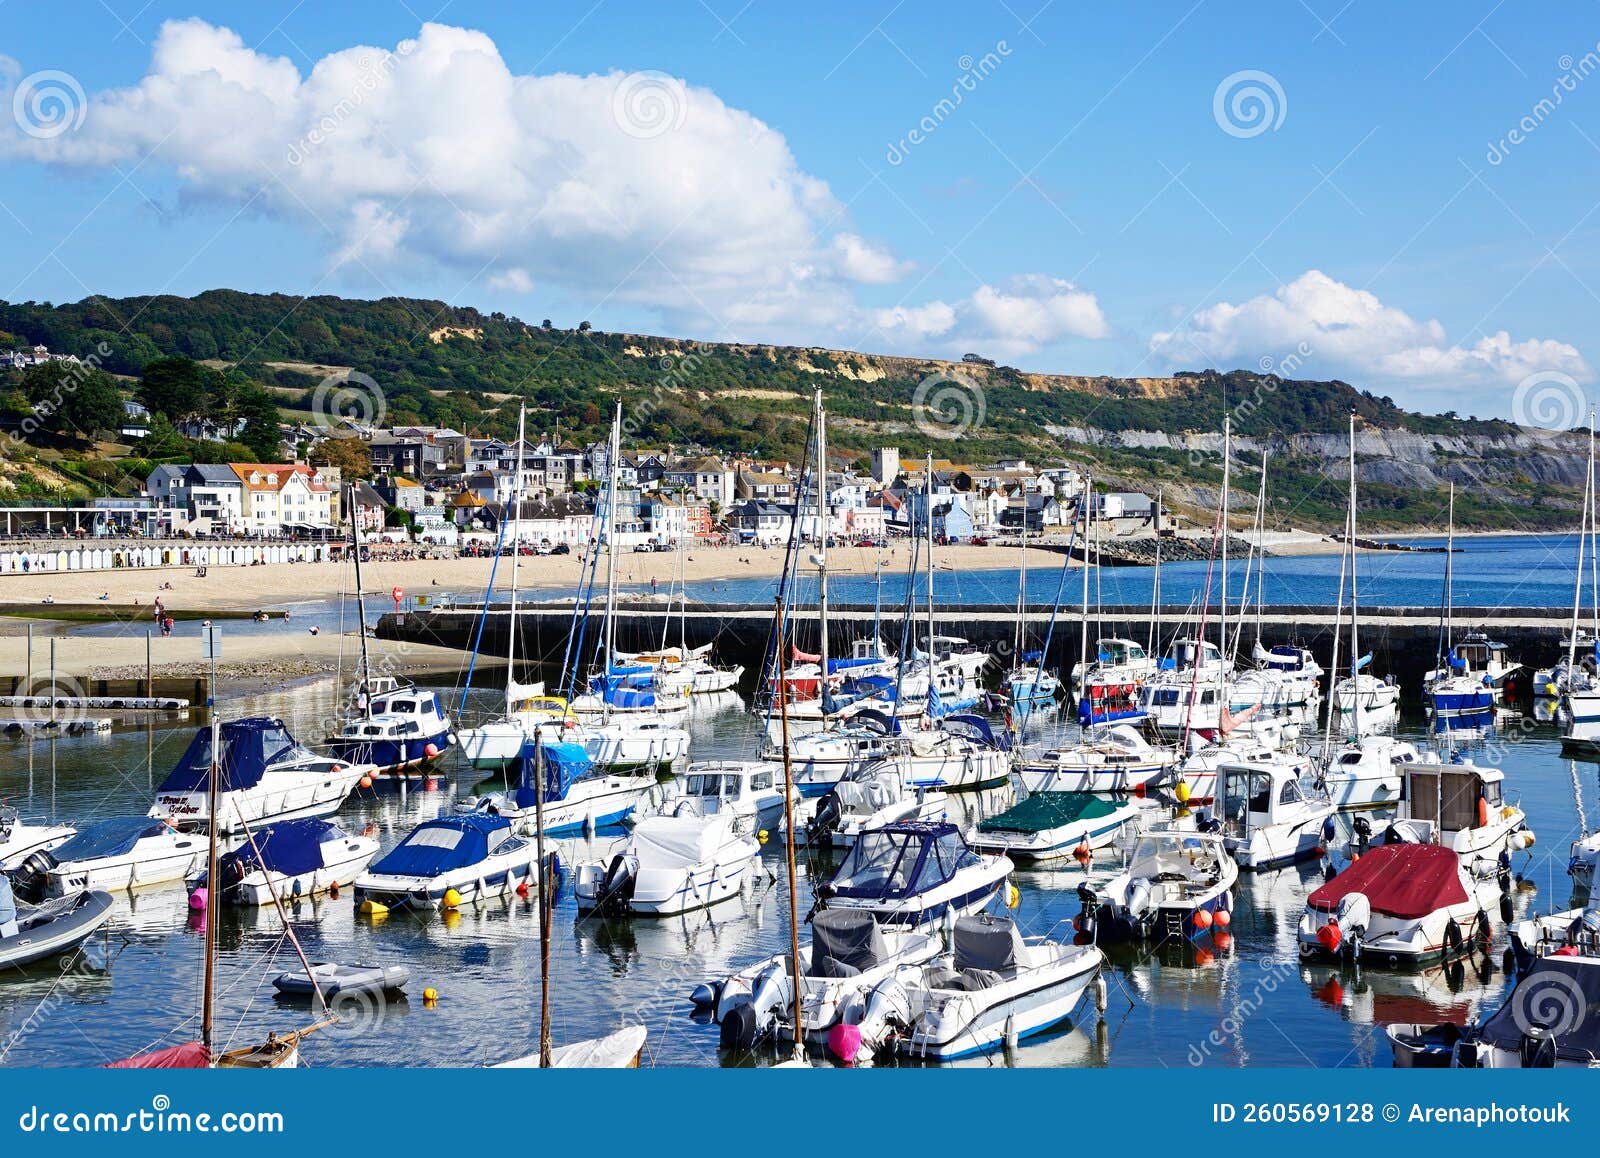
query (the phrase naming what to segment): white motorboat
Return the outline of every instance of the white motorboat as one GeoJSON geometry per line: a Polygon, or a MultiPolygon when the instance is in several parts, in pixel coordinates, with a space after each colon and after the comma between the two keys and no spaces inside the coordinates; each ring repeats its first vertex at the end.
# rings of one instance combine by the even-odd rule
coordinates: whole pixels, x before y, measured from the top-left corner
{"type": "Polygon", "coordinates": [[[585,748],[576,742],[544,742],[538,739],[526,742],[515,764],[516,786],[456,800],[453,811],[461,815],[479,814],[505,817],[524,835],[534,835],[537,829],[539,771],[542,765],[544,781],[543,804],[544,831],[548,835],[580,835],[623,822],[657,783],[653,772],[630,774],[616,772],[591,761],[585,748]]]}
{"type": "Polygon", "coordinates": [[[646,817],[637,822],[624,848],[606,861],[578,865],[574,889],[580,912],[597,911],[605,915],[672,916],[707,907],[736,897],[757,863],[761,847],[754,838],[754,813],[730,809],[705,815],[689,807],[684,815],[646,817]]]}
{"type": "Polygon", "coordinates": [[[519,886],[537,889],[539,873],[534,843],[513,833],[510,821],[502,816],[478,813],[470,815],[450,815],[421,823],[354,882],[355,902],[366,911],[407,906],[419,908],[475,902],[515,893],[519,886]]]}
{"type": "Polygon", "coordinates": [[[781,764],[769,760],[694,762],[670,780],[653,785],[631,815],[631,820],[650,815],[674,815],[684,802],[693,802],[705,816],[729,809],[752,811],[760,828],[770,827],[779,820],[783,807],[783,769],[781,764]]]}
{"type": "Polygon", "coordinates": [[[1210,641],[1179,639],[1172,644],[1168,657],[1162,661],[1157,671],[1145,680],[1139,694],[1139,706],[1162,734],[1179,735],[1193,731],[1211,731],[1221,727],[1223,710],[1228,704],[1227,685],[1233,670],[1232,662],[1224,660],[1218,647],[1210,641]]]}
{"type": "MultiPolygon", "coordinates": [[[[906,927],[883,926],[865,911],[839,909],[819,911],[812,917],[810,943],[801,947],[800,977],[802,1030],[810,1043],[837,1023],[860,1021],[868,993],[898,969],[930,960],[942,951],[941,939],[934,933],[906,927]]],[[[699,986],[691,997],[697,1007],[714,1009],[723,1048],[747,1050],[775,1035],[793,1035],[789,1025],[793,1003],[792,964],[788,951],[752,964],[720,981],[699,986]]]]}
{"type": "Polygon", "coordinates": [[[1505,802],[1503,770],[1477,766],[1470,760],[1457,764],[1418,762],[1400,766],[1404,785],[1393,819],[1375,830],[1363,817],[1356,820],[1357,850],[1368,844],[1403,843],[1438,843],[1453,850],[1478,875],[1486,875],[1485,864],[1508,873],[1510,854],[1533,846],[1535,837],[1520,806],[1505,802]]]}
{"type": "Polygon", "coordinates": [[[1323,790],[1297,769],[1277,762],[1225,764],[1219,769],[1218,813],[1227,848],[1243,869],[1261,870],[1321,855],[1336,831],[1334,805],[1323,790]]]}
{"type": "Polygon", "coordinates": [[[83,826],[75,836],[49,851],[37,851],[23,860],[15,874],[24,893],[57,897],[69,896],[87,890],[122,890],[181,881],[207,861],[208,845],[203,836],[177,830],[168,823],[146,817],[113,817],[83,826]]]}
{"type": "Polygon", "coordinates": [[[1573,881],[1573,892],[1581,898],[1586,899],[1593,895],[1597,868],[1600,864],[1600,833],[1582,835],[1572,843],[1568,871],[1573,881]]]}
{"type": "Polygon", "coordinates": [[[1086,864],[1094,851],[1108,846],[1145,810],[1133,800],[1110,800],[1097,794],[1078,792],[1036,792],[1002,812],[982,820],[967,833],[967,844],[977,851],[1003,854],[1016,863],[1037,863],[1073,857],[1086,864]]]}
{"type": "Polygon", "coordinates": [[[1449,848],[1428,844],[1406,844],[1375,847],[1310,894],[1296,934],[1302,957],[1327,957],[1359,961],[1365,964],[1415,965],[1487,949],[1493,937],[1488,911],[1499,891],[1493,879],[1474,877],[1449,848]]]}
{"type": "Polygon", "coordinates": [[[1400,687],[1391,680],[1361,672],[1340,679],[1332,689],[1332,706],[1337,721],[1336,728],[1344,736],[1361,736],[1392,731],[1399,717],[1400,687]]]}
{"type": "Polygon", "coordinates": [[[821,797],[803,799],[793,811],[797,842],[811,847],[828,846],[847,848],[864,832],[902,821],[940,821],[946,817],[948,802],[940,781],[910,780],[905,760],[887,756],[850,772],[821,797]]]}
{"type": "Polygon", "coordinates": [[[316,754],[298,743],[280,718],[252,717],[220,723],[218,752],[213,756],[211,727],[200,728],[176,766],[159,787],[149,815],[189,830],[208,826],[207,784],[214,761],[219,770],[217,831],[227,834],[272,821],[327,815],[336,812],[359,782],[370,777],[372,766],[354,764],[316,754]]]}
{"type": "Polygon", "coordinates": [[[817,887],[817,907],[867,912],[883,924],[917,927],[982,910],[1004,888],[1013,866],[1007,857],[976,853],[967,846],[958,827],[947,822],[902,822],[861,834],[831,879],[817,887]]]}
{"type": "MultiPolygon", "coordinates": [[[[226,903],[250,906],[272,905],[275,899],[292,902],[352,884],[379,852],[379,842],[371,836],[352,835],[336,824],[322,819],[299,819],[274,823],[252,829],[242,844],[221,856],[218,861],[219,900],[226,903]]],[[[187,878],[192,892],[209,884],[204,868],[187,878]]]]}
{"type": "Polygon", "coordinates": [[[1088,664],[1075,663],[1071,676],[1074,692],[1096,703],[1133,703],[1144,683],[1157,669],[1156,659],[1147,653],[1143,645],[1126,638],[1110,638],[1097,640],[1095,660],[1088,664]]]}
{"type": "Polygon", "coordinates": [[[1447,652],[1445,664],[1426,674],[1424,678],[1424,692],[1434,700],[1436,708],[1447,686],[1454,687],[1459,683],[1475,684],[1487,690],[1496,705],[1500,702],[1508,681],[1524,668],[1522,664],[1510,658],[1508,644],[1492,639],[1479,630],[1468,633],[1447,652]]]}
{"type": "Polygon", "coordinates": [[[0,871],[16,869],[31,853],[53,849],[73,836],[77,830],[72,825],[43,821],[24,820],[15,809],[0,806],[0,871]]]}
{"type": "Polygon", "coordinates": [[[1105,955],[1094,945],[1068,945],[1041,937],[1024,938],[1011,918],[980,914],[957,919],[953,931],[951,952],[926,965],[905,968],[873,990],[860,1024],[835,1027],[829,1046],[846,1061],[865,1059],[886,1046],[908,1056],[949,1060],[1012,1044],[1045,1031],[1070,1017],[1091,987],[1096,988],[1096,1004],[1104,1009],[1104,984],[1097,984],[1105,955]]]}
{"type": "Polygon", "coordinates": [[[1314,769],[1312,759],[1282,745],[1281,721],[1253,718],[1227,731],[1224,738],[1197,748],[1179,764],[1177,771],[1180,786],[1177,791],[1180,798],[1190,805],[1215,801],[1220,770],[1230,765],[1279,769],[1295,778],[1310,777],[1314,769]]]}
{"type": "Polygon", "coordinates": [[[1176,748],[1150,744],[1132,722],[1115,722],[1090,725],[1076,745],[1049,750],[1036,757],[1023,757],[1016,772],[1023,787],[1028,793],[1081,792],[1129,792],[1158,785],[1169,779],[1179,757],[1176,748]]]}
{"type": "Polygon", "coordinates": [[[1404,783],[1402,772],[1405,766],[1417,762],[1421,757],[1415,744],[1380,734],[1367,734],[1363,738],[1344,743],[1330,753],[1322,773],[1322,780],[1337,809],[1344,811],[1381,808],[1393,805],[1400,797],[1404,783]]]}
{"type": "Polygon", "coordinates": [[[1154,827],[1140,835],[1133,843],[1126,870],[1101,886],[1079,885],[1078,894],[1082,907],[1077,926],[1102,941],[1184,941],[1231,924],[1232,892],[1239,870],[1222,836],[1217,832],[1154,827]]]}
{"type": "MultiPolygon", "coordinates": [[[[876,711],[862,711],[840,726],[790,737],[790,765],[801,796],[821,796],[853,770],[882,759],[896,759],[908,781],[940,782],[947,791],[977,790],[1004,782],[1010,770],[1010,743],[1006,736],[996,733],[984,717],[966,713],[949,716],[921,727],[909,727],[876,711]]],[[[781,761],[781,751],[766,753],[767,760],[781,761]]]]}

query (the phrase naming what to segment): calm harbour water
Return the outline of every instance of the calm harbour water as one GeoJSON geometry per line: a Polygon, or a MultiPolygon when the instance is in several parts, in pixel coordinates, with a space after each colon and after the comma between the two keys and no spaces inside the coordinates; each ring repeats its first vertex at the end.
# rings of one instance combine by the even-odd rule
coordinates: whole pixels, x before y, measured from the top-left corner
{"type": "MultiPolygon", "coordinates": [[[[1293,932],[1306,895],[1321,879],[1317,864],[1240,880],[1231,950],[1203,940],[1195,950],[1114,953],[1109,1007],[1100,1025],[1086,1002],[1081,1024],[1023,1044],[1009,1062],[1019,1065],[1388,1065],[1382,1022],[1459,1018],[1499,999],[1503,975],[1389,974],[1300,966],[1293,932]]],[[[341,898],[296,906],[293,923],[311,959],[399,962],[411,967],[410,1000],[354,1010],[305,1046],[306,1064],[329,1066],[478,1065],[532,1050],[538,1025],[538,911],[534,902],[493,903],[452,915],[396,915],[378,923],[356,914],[348,890],[341,898]],[[424,1008],[420,992],[430,986],[439,991],[437,1007],[424,1008]]],[[[719,1054],[717,1026],[693,1019],[687,995],[696,984],[787,946],[781,847],[774,841],[762,859],[768,875],[741,899],[684,919],[626,922],[579,919],[569,891],[558,897],[551,944],[555,1035],[558,1044],[640,1021],[651,1030],[647,1056],[656,1065],[716,1066],[752,1063],[719,1054]]],[[[85,1066],[196,1036],[201,982],[201,935],[179,886],[119,897],[108,936],[91,943],[86,962],[63,976],[53,962],[0,977],[0,1043],[6,1065],[85,1066]]],[[[190,738],[190,726],[170,724],[53,741],[0,743],[0,792],[26,813],[74,819],[143,812],[157,783],[190,738]]],[[[1553,725],[1512,725],[1480,759],[1501,763],[1540,840],[1518,869],[1530,879],[1517,908],[1566,905],[1568,843],[1579,833],[1575,783],[1592,811],[1600,794],[1596,766],[1560,760],[1553,725]]],[[[305,1022],[309,1009],[277,1000],[269,978],[297,963],[272,910],[224,914],[220,927],[219,1024],[235,1045],[305,1022]]],[[[354,831],[373,824],[386,848],[470,787],[445,776],[434,791],[357,796],[338,815],[354,831]]],[[[1023,928],[1067,935],[1083,870],[1074,867],[1018,874],[1023,928]]],[[[703,703],[692,725],[695,759],[741,756],[754,748],[760,723],[732,701],[703,703]]],[[[330,686],[320,685],[239,699],[229,713],[275,713],[308,739],[332,707],[330,686]]],[[[960,820],[1005,806],[1009,789],[953,799],[960,820]]],[[[559,841],[566,864],[601,854],[612,842],[559,841]]],[[[1073,726],[1041,720],[1036,742],[1073,726]]],[[[488,711],[495,695],[474,691],[470,708],[488,711]]],[[[810,906],[809,876],[801,882],[801,912],[810,906]]],[[[966,1064],[1008,1064],[999,1054],[966,1064]]]]}

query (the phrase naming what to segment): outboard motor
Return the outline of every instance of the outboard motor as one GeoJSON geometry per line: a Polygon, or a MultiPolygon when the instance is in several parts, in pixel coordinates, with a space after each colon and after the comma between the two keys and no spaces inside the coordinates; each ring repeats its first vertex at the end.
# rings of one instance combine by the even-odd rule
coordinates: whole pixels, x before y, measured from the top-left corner
{"type": "Polygon", "coordinates": [[[40,850],[29,854],[12,874],[15,895],[18,899],[36,905],[45,899],[50,871],[59,863],[48,851],[40,850]]]}
{"type": "Polygon", "coordinates": [[[838,830],[843,814],[843,806],[836,789],[830,789],[819,801],[814,817],[806,824],[807,842],[813,846],[826,842],[838,830]]]}
{"type": "Polygon", "coordinates": [[[626,853],[618,853],[612,860],[597,891],[596,908],[603,916],[620,916],[627,912],[636,884],[636,878],[626,853]]]}
{"type": "Polygon", "coordinates": [[[1080,884],[1076,891],[1082,908],[1076,922],[1077,931],[1089,943],[1094,943],[1096,928],[1096,918],[1099,906],[1099,900],[1093,889],[1088,884],[1080,884]]]}
{"type": "Polygon", "coordinates": [[[1352,825],[1359,851],[1364,853],[1369,847],[1373,830],[1370,818],[1363,816],[1358,816],[1353,820],[1352,825]]]}
{"type": "Polygon", "coordinates": [[[236,900],[238,891],[246,875],[245,866],[235,859],[229,859],[219,863],[218,871],[220,891],[218,895],[222,899],[236,900]]]}
{"type": "Polygon", "coordinates": [[[747,1051],[754,1048],[760,1037],[757,1015],[752,1005],[742,1002],[725,1013],[720,1024],[720,1046],[725,1049],[747,1051]]]}

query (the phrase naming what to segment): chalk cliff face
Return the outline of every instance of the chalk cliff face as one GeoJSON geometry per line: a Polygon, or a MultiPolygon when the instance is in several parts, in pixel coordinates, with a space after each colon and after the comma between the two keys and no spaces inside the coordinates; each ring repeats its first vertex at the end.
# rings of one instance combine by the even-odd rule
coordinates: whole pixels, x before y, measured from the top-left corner
{"type": "MultiPolygon", "coordinates": [[[[1424,488],[1499,486],[1513,479],[1544,486],[1582,488],[1587,462],[1587,435],[1527,428],[1509,428],[1510,433],[1453,435],[1417,433],[1409,430],[1358,428],[1356,440],[1357,476],[1361,482],[1424,488]]],[[[1224,436],[1219,432],[1114,431],[1072,426],[1045,428],[1067,443],[1133,450],[1168,450],[1211,459],[1221,455],[1224,436]]],[[[1350,448],[1343,434],[1313,433],[1272,437],[1234,435],[1234,452],[1322,460],[1342,472],[1350,448]]]]}

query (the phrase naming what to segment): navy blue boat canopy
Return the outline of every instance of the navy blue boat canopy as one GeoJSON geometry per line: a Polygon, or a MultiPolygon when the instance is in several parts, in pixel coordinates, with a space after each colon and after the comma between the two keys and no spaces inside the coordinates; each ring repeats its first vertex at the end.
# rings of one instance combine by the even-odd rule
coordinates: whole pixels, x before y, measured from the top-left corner
{"type": "Polygon", "coordinates": [[[1007,752],[1010,748],[1009,739],[996,734],[988,720],[979,715],[964,713],[945,717],[941,726],[952,735],[978,742],[995,749],[1007,752]]]}
{"type": "MultiPolygon", "coordinates": [[[[313,872],[324,867],[321,845],[326,841],[343,838],[345,834],[338,825],[319,819],[293,819],[262,826],[252,831],[252,840],[222,856],[218,866],[239,866],[241,877],[261,869],[289,876],[297,876],[313,872]]],[[[228,880],[228,873],[222,872],[221,879],[228,880]]]]}
{"type": "Polygon", "coordinates": [[[856,841],[830,883],[834,893],[842,897],[866,899],[902,898],[921,894],[950,880],[959,869],[978,862],[979,856],[968,847],[957,826],[946,822],[904,822],[865,832],[856,841]]]}
{"type": "Polygon", "coordinates": [[[173,831],[164,821],[145,817],[113,817],[81,827],[75,836],[50,851],[57,863],[72,862],[124,855],[130,852],[139,839],[173,831]]]}
{"type": "Polygon", "coordinates": [[[592,772],[592,762],[583,746],[572,742],[543,743],[537,739],[525,742],[518,758],[518,785],[513,794],[513,801],[520,808],[534,808],[537,804],[536,766],[542,756],[544,768],[544,798],[546,804],[564,800],[572,783],[592,772]]]}
{"type": "MultiPolygon", "coordinates": [[[[286,761],[316,757],[295,740],[281,719],[269,717],[252,717],[220,724],[218,764],[222,773],[218,791],[233,791],[251,788],[259,783],[270,766],[286,761]]],[[[200,728],[183,756],[158,789],[162,792],[194,792],[206,790],[212,758],[210,727],[200,728]]]]}
{"type": "Polygon", "coordinates": [[[509,835],[510,823],[504,816],[482,813],[474,813],[444,817],[419,824],[389,853],[371,867],[370,872],[377,875],[430,878],[455,869],[465,868],[482,862],[509,835]]]}

